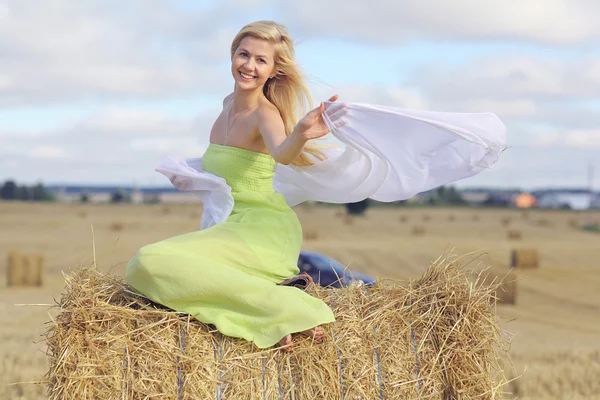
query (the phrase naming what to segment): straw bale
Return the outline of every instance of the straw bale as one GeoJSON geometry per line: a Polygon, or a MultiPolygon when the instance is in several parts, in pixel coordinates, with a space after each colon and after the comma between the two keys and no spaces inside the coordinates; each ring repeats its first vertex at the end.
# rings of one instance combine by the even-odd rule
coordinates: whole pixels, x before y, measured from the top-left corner
{"type": "Polygon", "coordinates": [[[9,254],[8,260],[7,283],[8,287],[23,286],[43,286],[44,282],[45,266],[43,256],[35,254],[24,254],[14,251],[9,254]]]}
{"type": "Polygon", "coordinates": [[[121,280],[93,268],[81,268],[66,276],[66,288],[58,305],[57,317],[49,324],[46,336],[50,368],[46,376],[50,399],[137,399],[150,398],[173,399],[380,399],[500,399],[505,380],[502,370],[506,335],[499,329],[492,298],[496,286],[488,285],[469,274],[460,264],[447,259],[440,259],[433,263],[421,278],[403,285],[384,280],[370,288],[358,285],[342,289],[313,288],[311,294],[323,299],[335,313],[337,322],[324,326],[325,342],[317,345],[307,338],[295,338],[294,352],[288,353],[275,348],[260,350],[244,340],[226,337],[189,316],[164,308],[132,292],[121,280]]]}
{"type": "Polygon", "coordinates": [[[305,229],[307,230],[303,230],[303,236],[304,240],[316,240],[318,237],[318,231],[314,229],[305,229]]]}
{"type": "Polygon", "coordinates": [[[484,277],[485,284],[495,286],[494,294],[494,298],[498,304],[512,305],[516,304],[518,292],[517,282],[518,278],[513,269],[507,273],[503,273],[498,271],[492,271],[484,277]]]}
{"type": "Polygon", "coordinates": [[[20,286],[22,281],[23,263],[23,257],[19,252],[15,251],[11,251],[8,257],[7,280],[7,286],[20,286]]]}
{"type": "Polygon", "coordinates": [[[513,229],[507,231],[507,238],[510,240],[521,240],[522,238],[522,232],[521,230],[517,230],[513,229]]]}
{"type": "Polygon", "coordinates": [[[539,268],[539,253],[537,249],[513,249],[511,255],[511,267],[515,268],[524,269],[534,269],[539,268]]]}
{"type": "Polygon", "coordinates": [[[400,222],[407,222],[408,220],[408,216],[404,215],[401,215],[399,218],[400,222]]]}
{"type": "Polygon", "coordinates": [[[412,229],[411,233],[416,236],[420,235],[424,235],[426,231],[425,227],[421,226],[414,226],[412,229]]]}
{"type": "Polygon", "coordinates": [[[109,226],[109,229],[112,231],[122,231],[124,228],[124,224],[121,222],[120,222],[114,221],[116,222],[112,222],[109,226]]]}
{"type": "Polygon", "coordinates": [[[24,286],[36,286],[41,287],[44,283],[44,277],[45,267],[44,260],[43,256],[36,254],[31,254],[23,256],[23,267],[22,282],[24,286]]]}

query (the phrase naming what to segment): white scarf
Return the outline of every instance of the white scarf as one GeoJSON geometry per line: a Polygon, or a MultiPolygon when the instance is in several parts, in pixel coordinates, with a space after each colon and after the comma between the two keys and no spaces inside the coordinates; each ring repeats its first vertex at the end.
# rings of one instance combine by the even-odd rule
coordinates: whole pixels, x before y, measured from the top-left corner
{"type": "MultiPolygon", "coordinates": [[[[419,193],[475,175],[495,164],[506,147],[506,128],[496,115],[489,113],[453,113],[413,110],[357,103],[327,103],[323,117],[332,135],[344,145],[340,148],[324,148],[327,159],[306,167],[276,164],[273,184],[274,190],[284,195],[289,206],[294,206],[306,201],[315,201],[331,203],[349,203],[371,198],[384,203],[408,199],[419,193]],[[341,108],[346,106],[348,113],[343,117],[345,124],[336,128],[328,117],[341,108]]],[[[224,179],[202,170],[201,158],[186,159],[174,156],[160,162],[156,170],[168,177],[179,190],[196,192],[204,205],[201,230],[225,221],[232,211],[234,202],[230,188],[224,179]]]]}

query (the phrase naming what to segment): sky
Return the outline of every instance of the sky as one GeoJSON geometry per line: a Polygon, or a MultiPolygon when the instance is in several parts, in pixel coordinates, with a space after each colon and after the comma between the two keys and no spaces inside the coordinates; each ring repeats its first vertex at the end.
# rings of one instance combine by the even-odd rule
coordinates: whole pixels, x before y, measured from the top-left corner
{"type": "Polygon", "coordinates": [[[596,0],[452,0],[304,0],[300,1],[258,0],[0,0],[0,183],[11,178],[22,184],[108,184],[167,187],[168,179],[153,170],[161,159],[170,155],[201,156],[207,145],[210,128],[221,110],[223,98],[233,89],[228,48],[235,34],[248,22],[269,18],[285,25],[296,43],[296,57],[317,102],[339,93],[341,101],[450,112],[492,112],[499,116],[507,128],[508,148],[494,168],[457,183],[458,187],[483,186],[532,188],[565,186],[587,187],[590,167],[595,171],[592,182],[595,189],[600,189],[600,23],[600,2],[596,0]]]}

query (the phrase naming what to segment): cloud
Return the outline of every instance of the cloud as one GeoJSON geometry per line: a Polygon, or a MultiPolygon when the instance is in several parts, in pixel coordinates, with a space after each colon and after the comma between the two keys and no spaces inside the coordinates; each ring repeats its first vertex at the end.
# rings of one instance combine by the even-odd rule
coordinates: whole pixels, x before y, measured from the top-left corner
{"type": "Polygon", "coordinates": [[[159,160],[170,155],[180,155],[186,157],[198,157],[203,154],[213,120],[217,116],[211,111],[189,118],[177,118],[164,114],[150,113],[146,110],[128,109],[119,109],[112,107],[95,111],[76,120],[64,122],[59,128],[46,131],[21,132],[17,131],[5,132],[1,136],[9,145],[0,147],[0,170],[5,177],[16,176],[29,182],[41,180],[48,183],[64,182],[79,183],[91,182],[95,183],[130,182],[132,178],[147,182],[164,183],[153,169],[159,160]]]}
{"type": "Polygon", "coordinates": [[[0,60],[0,106],[43,104],[108,99],[138,99],[161,98],[219,91],[230,83],[229,72],[217,66],[228,59],[228,47],[238,25],[236,18],[230,18],[221,23],[221,18],[227,10],[228,2],[217,2],[208,10],[180,10],[165,0],[146,2],[137,1],[123,2],[112,0],[60,0],[36,3],[35,7],[19,0],[8,0],[0,10],[0,60]]]}
{"type": "Polygon", "coordinates": [[[430,65],[416,71],[412,77],[411,82],[425,92],[428,96],[437,101],[450,101],[458,97],[473,99],[521,99],[525,98],[544,101],[594,99],[600,92],[600,57],[573,60],[557,58],[551,59],[535,58],[530,56],[505,54],[494,57],[476,59],[465,65],[451,67],[443,65],[430,65]]]}
{"type": "Polygon", "coordinates": [[[292,2],[280,3],[281,11],[287,24],[303,35],[318,36],[333,36],[356,40],[394,45],[414,39],[453,40],[503,40],[526,41],[561,46],[598,42],[600,38],[600,28],[596,16],[600,14],[600,3],[594,0],[573,1],[569,0],[530,0],[518,3],[501,0],[457,0],[453,1],[423,0],[416,2],[402,2],[394,0],[369,1],[365,0],[333,0],[329,1],[303,0],[301,7],[292,2]]]}
{"type": "Polygon", "coordinates": [[[554,131],[544,132],[536,136],[532,144],[542,147],[556,147],[582,149],[595,149],[600,150],[600,129],[591,129],[587,130],[554,131]]]}

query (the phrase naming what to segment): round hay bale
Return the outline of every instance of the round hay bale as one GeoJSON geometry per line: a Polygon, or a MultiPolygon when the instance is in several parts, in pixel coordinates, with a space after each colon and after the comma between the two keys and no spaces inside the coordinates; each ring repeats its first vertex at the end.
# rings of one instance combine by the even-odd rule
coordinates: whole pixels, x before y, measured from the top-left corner
{"type": "Polygon", "coordinates": [[[304,230],[303,232],[303,236],[304,240],[316,240],[318,237],[318,231],[314,230],[304,230]]]}
{"type": "Polygon", "coordinates": [[[524,269],[535,269],[539,268],[539,254],[537,249],[513,249],[511,255],[511,267],[515,268],[524,269]]]}
{"type": "Polygon", "coordinates": [[[24,259],[23,266],[23,285],[28,286],[34,286],[41,287],[44,283],[44,279],[45,265],[43,256],[39,255],[28,255],[23,258],[24,259]]]}
{"type": "Polygon", "coordinates": [[[495,296],[498,304],[515,305],[517,300],[518,289],[517,282],[515,274],[508,274],[502,281],[498,287],[495,292],[495,296]]]}
{"type": "Polygon", "coordinates": [[[497,273],[492,272],[484,277],[484,284],[493,287],[493,299],[497,304],[514,305],[516,304],[518,291],[517,282],[517,277],[514,272],[510,272],[507,274],[497,273]]]}
{"type": "Polygon", "coordinates": [[[404,215],[401,215],[399,218],[400,222],[407,222],[408,220],[408,216],[404,215]]]}
{"type": "Polygon", "coordinates": [[[19,252],[15,251],[11,251],[8,257],[7,280],[7,286],[11,287],[16,286],[20,286],[22,283],[23,261],[23,257],[19,252]]]}
{"type": "Polygon", "coordinates": [[[521,240],[522,238],[522,231],[520,230],[509,230],[507,233],[507,238],[510,240],[521,240]]]}
{"type": "Polygon", "coordinates": [[[501,220],[501,224],[506,227],[507,226],[510,224],[511,220],[511,218],[509,217],[503,217],[501,220]]]}
{"type": "Polygon", "coordinates": [[[425,231],[425,227],[421,226],[414,226],[411,231],[412,234],[416,236],[420,236],[425,234],[426,230],[425,231]]]}
{"type": "Polygon", "coordinates": [[[109,227],[110,230],[113,231],[122,231],[124,228],[124,224],[120,222],[112,222],[109,227]]]}

